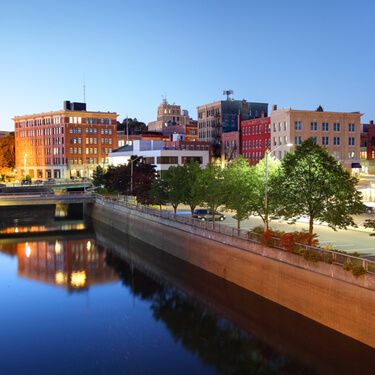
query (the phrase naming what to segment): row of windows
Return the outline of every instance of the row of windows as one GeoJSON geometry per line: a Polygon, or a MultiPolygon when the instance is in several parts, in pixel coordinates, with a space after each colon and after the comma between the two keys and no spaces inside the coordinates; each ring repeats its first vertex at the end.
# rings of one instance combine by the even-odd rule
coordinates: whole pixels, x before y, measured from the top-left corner
{"type": "MultiPolygon", "coordinates": [[[[70,150],[70,154],[81,154],[83,153],[83,149],[80,147],[70,147],[69,152],[70,150]]],[[[97,154],[98,152],[98,148],[94,147],[95,148],[85,148],[86,151],[84,152],[87,154],[97,154]]],[[[102,153],[108,154],[111,150],[111,148],[108,148],[102,147],[101,150],[102,153]]]]}
{"type": "Polygon", "coordinates": [[[258,134],[270,133],[270,124],[267,125],[263,125],[251,126],[243,127],[242,130],[243,135],[258,134]]]}
{"type": "MultiPolygon", "coordinates": [[[[70,138],[70,144],[82,144],[82,138],[78,137],[79,138],[70,138]]],[[[97,144],[97,138],[86,138],[86,144],[97,144]]],[[[112,144],[112,138],[101,138],[101,144],[112,144]]]]}
{"type": "MultiPolygon", "coordinates": [[[[97,124],[110,125],[112,122],[110,118],[83,118],[85,121],[86,119],[86,124],[97,124]]],[[[80,124],[82,123],[82,117],[69,117],[69,123],[76,124],[80,124]]]]}
{"type": "MultiPolygon", "coordinates": [[[[82,128],[78,127],[73,127],[75,128],[70,128],[69,131],[70,134],[82,134],[82,128]]],[[[103,129],[103,127],[100,132],[100,134],[105,135],[111,135],[113,134],[113,130],[111,128],[107,128],[103,129]]],[[[93,128],[86,128],[86,134],[97,134],[98,130],[99,129],[93,128]]]]}
{"type": "MultiPolygon", "coordinates": [[[[337,122],[333,123],[333,129],[336,133],[341,131],[341,124],[337,122]]],[[[321,127],[322,131],[329,131],[330,126],[328,122],[322,122],[321,127]]],[[[318,123],[316,122],[311,122],[310,125],[310,130],[313,131],[317,131],[318,129],[318,123]]],[[[296,121],[295,124],[295,130],[300,131],[302,130],[302,122],[300,121],[296,121]]],[[[348,131],[351,132],[355,132],[355,124],[353,123],[349,123],[348,126],[348,131]]]]}
{"type": "Polygon", "coordinates": [[[55,116],[53,117],[39,118],[37,119],[23,120],[16,123],[16,127],[24,128],[33,126],[37,126],[54,124],[58,124],[62,123],[62,118],[59,116],[55,116]]]}
{"type": "Polygon", "coordinates": [[[262,141],[263,140],[250,140],[242,142],[243,148],[251,148],[264,147],[268,147],[271,145],[271,141],[270,139],[262,141]]]}
{"type": "MultiPolygon", "coordinates": [[[[84,162],[88,164],[98,164],[98,158],[96,157],[92,157],[94,158],[75,158],[69,159],[69,161],[71,164],[78,165],[82,165],[83,163],[84,162]]],[[[108,162],[108,159],[106,158],[101,158],[100,161],[103,164],[108,162]]]]}
{"type": "MultiPolygon", "coordinates": [[[[334,137],[333,138],[333,145],[338,146],[341,144],[341,138],[337,136],[336,136],[334,137]]],[[[302,136],[297,136],[296,135],[294,144],[297,145],[303,144],[302,143],[303,141],[302,136]]],[[[328,136],[324,136],[323,135],[321,144],[324,145],[329,145],[329,138],[328,136]]],[[[355,137],[349,137],[348,140],[348,145],[351,146],[355,146],[355,137]]],[[[310,137],[313,141],[317,143],[317,137],[310,137]]],[[[276,145],[276,144],[277,143],[273,144],[276,145]]]]}

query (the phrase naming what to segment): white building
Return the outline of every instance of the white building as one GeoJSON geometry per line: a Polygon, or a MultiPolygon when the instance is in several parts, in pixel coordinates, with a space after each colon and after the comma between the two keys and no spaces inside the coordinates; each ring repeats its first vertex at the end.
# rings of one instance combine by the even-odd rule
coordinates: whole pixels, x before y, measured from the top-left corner
{"type": "Polygon", "coordinates": [[[182,165],[188,162],[197,161],[202,167],[206,167],[209,162],[209,150],[182,150],[167,148],[165,142],[161,141],[147,140],[135,140],[132,145],[129,145],[113,150],[109,154],[109,164],[115,166],[127,164],[132,156],[142,156],[147,163],[155,165],[157,171],[164,171],[173,166],[182,165]]]}

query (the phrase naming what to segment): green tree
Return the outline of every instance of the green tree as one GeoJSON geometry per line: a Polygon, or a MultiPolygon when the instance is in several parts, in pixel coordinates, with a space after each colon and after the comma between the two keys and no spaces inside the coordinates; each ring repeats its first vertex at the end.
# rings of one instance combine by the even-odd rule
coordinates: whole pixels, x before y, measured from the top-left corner
{"type": "Polygon", "coordinates": [[[184,201],[184,183],[185,181],[184,170],[182,166],[178,166],[174,167],[170,167],[164,177],[165,182],[167,187],[168,202],[171,203],[175,214],[177,211],[178,205],[184,201]]]}
{"type": "Polygon", "coordinates": [[[215,213],[221,205],[225,204],[224,187],[224,179],[223,170],[218,166],[213,164],[209,164],[202,172],[199,176],[197,184],[197,192],[201,197],[202,200],[210,210],[212,214],[213,223],[215,223],[215,213]]]}
{"type": "Polygon", "coordinates": [[[312,239],[313,233],[314,219],[326,222],[332,229],[345,228],[349,225],[355,225],[351,216],[363,212],[364,207],[361,201],[361,193],[356,190],[357,179],[351,176],[334,158],[327,149],[316,144],[312,139],[308,139],[292,153],[287,153],[282,162],[282,173],[275,183],[280,187],[278,197],[281,206],[280,213],[285,217],[294,220],[302,216],[309,216],[309,234],[312,239]]]}
{"type": "MultiPolygon", "coordinates": [[[[373,229],[375,232],[375,220],[373,219],[367,219],[364,224],[365,229],[366,228],[373,229]]],[[[370,236],[375,236],[375,233],[371,233],[370,236]]]]}
{"type": "Polygon", "coordinates": [[[122,131],[126,132],[128,128],[129,135],[139,134],[140,132],[148,130],[146,124],[140,121],[138,121],[135,117],[134,119],[130,118],[125,118],[121,123],[117,121],[117,129],[118,131],[122,131]]]}
{"type": "Polygon", "coordinates": [[[190,207],[191,212],[192,216],[196,207],[202,203],[202,198],[199,189],[199,177],[202,172],[202,170],[198,162],[190,162],[182,165],[182,172],[183,184],[182,188],[183,200],[182,202],[190,207]]]}
{"type": "Polygon", "coordinates": [[[98,187],[106,185],[105,184],[105,173],[103,168],[99,165],[98,165],[95,170],[93,174],[93,182],[94,186],[98,186],[98,187]]]}
{"type": "Polygon", "coordinates": [[[155,204],[159,205],[160,210],[162,209],[162,205],[166,204],[168,201],[168,186],[165,180],[159,177],[157,178],[156,178],[150,190],[150,197],[152,201],[153,204],[155,204]]]}
{"type": "Polygon", "coordinates": [[[271,219],[275,214],[278,206],[278,200],[275,192],[280,188],[275,184],[273,182],[277,176],[279,176],[281,169],[281,163],[270,155],[268,155],[268,177],[266,182],[266,158],[262,159],[259,163],[252,167],[253,189],[249,198],[250,200],[250,209],[251,213],[260,217],[263,222],[265,231],[269,230],[269,223],[271,219]],[[267,191],[267,199],[266,196],[266,189],[267,191]]]}
{"type": "Polygon", "coordinates": [[[223,171],[224,181],[223,186],[225,201],[225,207],[236,212],[234,217],[237,221],[237,227],[239,231],[241,221],[249,217],[252,208],[251,204],[253,199],[254,189],[254,169],[250,167],[248,161],[241,156],[232,161],[223,171]]]}

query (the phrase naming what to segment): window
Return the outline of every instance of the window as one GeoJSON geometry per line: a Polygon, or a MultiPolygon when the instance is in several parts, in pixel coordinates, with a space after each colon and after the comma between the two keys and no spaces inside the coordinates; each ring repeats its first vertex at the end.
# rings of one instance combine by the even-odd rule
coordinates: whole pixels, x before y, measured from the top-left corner
{"type": "Polygon", "coordinates": [[[333,126],[335,132],[339,132],[340,130],[340,123],[334,123],[333,126]]]}
{"type": "Polygon", "coordinates": [[[311,131],[317,131],[317,127],[318,128],[317,122],[311,122],[311,123],[310,127],[311,131]]]}
{"type": "Polygon", "coordinates": [[[302,137],[300,136],[296,136],[295,139],[295,145],[299,145],[302,144],[302,137]]]}
{"type": "Polygon", "coordinates": [[[182,164],[184,164],[192,162],[199,162],[197,163],[202,164],[203,160],[203,158],[201,157],[186,156],[182,156],[182,164]]]}
{"type": "Polygon", "coordinates": [[[349,137],[348,142],[349,146],[354,146],[355,144],[355,137],[349,137]]]}
{"type": "Polygon", "coordinates": [[[334,137],[333,141],[334,145],[340,145],[340,137],[334,137]]]}
{"type": "Polygon", "coordinates": [[[295,121],[295,130],[302,130],[302,125],[301,121],[295,121]]]}
{"type": "Polygon", "coordinates": [[[328,145],[329,143],[329,137],[325,136],[323,136],[322,139],[322,145],[328,145]]]}
{"type": "Polygon", "coordinates": [[[355,132],[355,124],[354,123],[350,123],[349,126],[349,132],[355,132]]]}
{"type": "Polygon", "coordinates": [[[329,124],[327,122],[323,122],[322,125],[322,131],[328,131],[329,129],[329,124]]]}
{"type": "Polygon", "coordinates": [[[162,157],[157,157],[157,164],[178,164],[178,157],[170,156],[160,156],[162,157]]]}

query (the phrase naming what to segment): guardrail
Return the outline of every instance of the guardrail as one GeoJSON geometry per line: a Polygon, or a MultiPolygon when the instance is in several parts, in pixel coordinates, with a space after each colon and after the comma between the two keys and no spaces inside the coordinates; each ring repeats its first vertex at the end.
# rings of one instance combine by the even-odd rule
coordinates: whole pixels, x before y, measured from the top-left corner
{"type": "Polygon", "coordinates": [[[79,192],[69,192],[62,194],[57,194],[44,192],[26,193],[25,192],[21,193],[0,193],[0,200],[3,198],[9,199],[10,198],[18,199],[21,198],[38,198],[36,199],[43,198],[47,198],[45,199],[54,198],[66,198],[77,197],[88,196],[92,197],[93,195],[89,192],[83,192],[77,191],[79,192]]]}
{"type": "MultiPolygon", "coordinates": [[[[262,244],[262,234],[235,228],[226,225],[211,221],[204,221],[185,215],[177,215],[172,212],[152,208],[145,206],[132,204],[126,201],[123,196],[104,196],[97,194],[93,194],[94,198],[104,201],[109,201],[136,211],[173,221],[210,231],[226,235],[255,243],[262,244]]],[[[280,238],[275,237],[271,237],[270,242],[265,245],[290,253],[303,254],[308,259],[315,261],[320,261],[331,264],[335,264],[344,267],[345,265],[358,266],[362,266],[366,273],[375,274],[375,262],[370,260],[332,250],[328,250],[299,243],[295,244],[296,249],[291,251],[282,246],[280,238]]]]}

